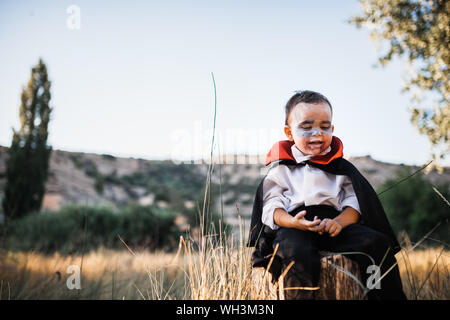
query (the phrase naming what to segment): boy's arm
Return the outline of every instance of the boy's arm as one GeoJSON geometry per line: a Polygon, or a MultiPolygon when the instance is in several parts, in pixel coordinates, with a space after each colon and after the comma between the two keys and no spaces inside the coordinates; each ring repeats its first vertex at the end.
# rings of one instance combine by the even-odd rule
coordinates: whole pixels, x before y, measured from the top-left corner
{"type": "Polygon", "coordinates": [[[341,224],[343,228],[349,224],[356,223],[359,219],[360,212],[361,212],[358,200],[350,178],[346,177],[342,186],[343,189],[342,196],[340,203],[342,209],[343,207],[341,215],[343,212],[344,214],[342,217],[342,222],[341,224]],[[358,216],[356,217],[352,214],[348,213],[350,212],[356,213],[358,216]]]}
{"type": "Polygon", "coordinates": [[[324,219],[321,224],[315,230],[320,234],[327,232],[332,237],[338,235],[341,231],[344,228],[359,221],[360,213],[360,209],[357,197],[356,195],[350,178],[346,177],[345,181],[344,181],[342,186],[343,190],[341,200],[341,205],[343,209],[339,215],[333,219],[324,219]]]}
{"type": "Polygon", "coordinates": [[[270,170],[263,183],[263,204],[262,215],[261,219],[263,224],[269,226],[272,230],[277,230],[279,227],[274,220],[274,213],[277,208],[281,208],[283,209],[287,207],[290,201],[285,197],[284,193],[287,189],[287,187],[282,179],[278,179],[278,176],[283,174],[282,170],[286,168],[280,168],[284,166],[278,166],[270,170]]]}
{"type": "Polygon", "coordinates": [[[284,209],[278,208],[274,210],[273,219],[276,225],[280,226],[281,227],[291,228],[292,222],[292,216],[287,213],[284,209]]]}
{"type": "Polygon", "coordinates": [[[360,215],[358,211],[353,208],[349,206],[347,206],[338,216],[334,218],[335,221],[339,223],[342,227],[343,228],[351,224],[357,223],[359,221],[359,217],[360,215]]]}
{"type": "Polygon", "coordinates": [[[328,233],[332,237],[336,236],[347,226],[358,222],[360,215],[358,211],[348,205],[338,216],[333,219],[324,219],[321,224],[312,230],[318,232],[321,236],[324,232],[328,233]]]}
{"type": "Polygon", "coordinates": [[[311,231],[315,231],[316,226],[320,224],[321,220],[315,217],[313,221],[306,220],[304,217],[306,215],[306,211],[304,210],[298,213],[294,216],[292,216],[283,209],[277,208],[274,212],[273,219],[276,224],[281,227],[291,228],[295,228],[300,230],[311,231]]]}

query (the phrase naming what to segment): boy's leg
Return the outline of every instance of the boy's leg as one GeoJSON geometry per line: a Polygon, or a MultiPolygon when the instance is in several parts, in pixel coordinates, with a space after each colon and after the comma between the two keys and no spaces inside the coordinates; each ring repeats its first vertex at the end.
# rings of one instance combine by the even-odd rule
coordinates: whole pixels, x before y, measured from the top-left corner
{"type": "MultiPolygon", "coordinates": [[[[337,252],[362,252],[372,257],[376,266],[380,266],[381,261],[380,278],[396,263],[396,259],[387,236],[366,226],[359,224],[352,224],[343,229],[339,235],[333,238],[323,234],[323,239],[330,251],[337,252]]],[[[396,264],[385,276],[368,294],[368,299],[388,300],[400,300],[407,299],[403,291],[398,267],[396,264]]],[[[376,267],[369,267],[374,264],[369,257],[359,254],[345,255],[358,262],[364,286],[368,286],[367,279],[375,274],[376,267]]],[[[371,277],[369,284],[374,285],[376,277],[371,277]]]]}
{"type": "Polygon", "coordinates": [[[273,249],[279,244],[276,254],[276,258],[280,261],[282,268],[282,272],[287,268],[291,261],[295,261],[293,265],[286,274],[284,278],[284,288],[292,288],[284,291],[285,300],[303,300],[314,299],[315,294],[315,290],[295,289],[293,288],[303,287],[313,288],[318,286],[320,274],[320,258],[317,246],[317,234],[309,231],[305,231],[289,228],[280,228],[277,232],[273,244],[273,249]]]}

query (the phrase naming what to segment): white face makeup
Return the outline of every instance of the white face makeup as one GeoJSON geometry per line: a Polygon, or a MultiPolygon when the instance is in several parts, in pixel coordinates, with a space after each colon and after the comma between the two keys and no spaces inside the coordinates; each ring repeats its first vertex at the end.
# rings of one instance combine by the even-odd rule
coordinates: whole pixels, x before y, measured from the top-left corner
{"type": "Polygon", "coordinates": [[[306,138],[310,138],[316,135],[332,135],[332,129],[330,121],[321,122],[319,126],[313,126],[314,121],[306,119],[302,120],[298,110],[294,110],[294,116],[295,121],[294,128],[294,134],[299,137],[306,138]]]}

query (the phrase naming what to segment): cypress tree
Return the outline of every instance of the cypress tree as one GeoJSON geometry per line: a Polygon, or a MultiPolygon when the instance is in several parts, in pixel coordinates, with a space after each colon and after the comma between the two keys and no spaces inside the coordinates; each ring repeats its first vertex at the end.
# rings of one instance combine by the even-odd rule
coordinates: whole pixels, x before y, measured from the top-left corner
{"type": "Polygon", "coordinates": [[[48,126],[52,109],[49,104],[51,98],[50,89],[51,84],[48,79],[47,68],[41,58],[38,64],[32,68],[31,75],[26,88],[23,88],[21,96],[20,115],[21,126],[19,131],[13,130],[13,137],[6,166],[6,182],[2,206],[7,220],[21,217],[31,212],[40,210],[45,190],[45,183],[47,179],[49,166],[49,160],[52,150],[51,146],[47,146],[48,126]]]}

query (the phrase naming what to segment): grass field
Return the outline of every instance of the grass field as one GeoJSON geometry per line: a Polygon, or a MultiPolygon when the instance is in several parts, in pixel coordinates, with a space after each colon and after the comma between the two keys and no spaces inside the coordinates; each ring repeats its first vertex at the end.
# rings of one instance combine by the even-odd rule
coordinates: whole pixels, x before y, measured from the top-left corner
{"type": "MultiPolygon", "coordinates": [[[[135,252],[126,249],[113,251],[104,249],[92,251],[84,255],[62,256],[55,254],[47,256],[31,252],[4,252],[0,262],[0,299],[249,299],[250,287],[250,249],[241,245],[205,246],[203,250],[193,251],[187,242],[181,240],[179,253],[163,253],[135,252]],[[66,283],[71,275],[67,270],[70,265],[80,266],[81,276],[81,289],[69,289],[66,283]]],[[[405,292],[409,299],[450,299],[450,251],[441,248],[419,249],[409,252],[407,247],[397,254],[405,292]]]]}

